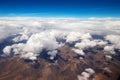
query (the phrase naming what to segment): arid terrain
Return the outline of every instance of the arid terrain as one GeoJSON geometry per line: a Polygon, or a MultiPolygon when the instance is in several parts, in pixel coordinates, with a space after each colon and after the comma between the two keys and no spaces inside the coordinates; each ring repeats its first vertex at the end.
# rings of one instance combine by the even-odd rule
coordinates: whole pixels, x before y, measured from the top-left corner
{"type": "Polygon", "coordinates": [[[104,54],[108,54],[103,52],[105,51],[99,50],[102,49],[102,46],[97,46],[88,50],[84,56],[80,56],[80,55],[74,53],[68,45],[62,46],[64,47],[59,48],[59,53],[54,60],[50,60],[48,57],[48,55],[45,55],[45,53],[39,57],[38,58],[38,59],[33,61],[31,60],[19,58],[20,57],[16,56],[4,59],[0,59],[0,80],[78,80],[78,78],[77,76],[81,74],[86,68],[91,68],[96,72],[88,78],[90,79],[88,80],[120,80],[120,61],[115,58],[109,59],[106,58],[104,54]]]}

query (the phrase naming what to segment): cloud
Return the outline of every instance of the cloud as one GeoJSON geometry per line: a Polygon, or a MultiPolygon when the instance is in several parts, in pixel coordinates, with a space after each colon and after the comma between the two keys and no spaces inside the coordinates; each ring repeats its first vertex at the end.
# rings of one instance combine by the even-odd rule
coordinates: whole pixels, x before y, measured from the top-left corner
{"type": "Polygon", "coordinates": [[[105,46],[104,49],[104,51],[109,52],[113,54],[115,54],[114,47],[115,46],[105,46]]]}
{"type": "MultiPolygon", "coordinates": [[[[99,46],[104,46],[109,43],[106,41],[101,40],[97,39],[94,39],[91,37],[86,38],[88,37],[84,38],[82,38],[80,42],[76,42],[74,46],[75,48],[72,49],[74,52],[80,55],[84,55],[85,54],[83,50],[85,50],[85,49],[94,47],[98,45],[99,46]]],[[[83,34],[82,36],[84,36],[83,34]]]]}
{"type": "Polygon", "coordinates": [[[81,39],[87,39],[91,38],[91,35],[89,33],[85,33],[83,34],[79,32],[70,32],[67,36],[66,38],[66,42],[73,43],[71,42],[77,41],[81,39]]]}
{"type": "Polygon", "coordinates": [[[83,55],[85,54],[83,50],[90,47],[94,47],[98,45],[102,45],[107,46],[103,49],[106,51],[111,50],[115,48],[120,48],[120,41],[119,43],[120,38],[119,33],[120,35],[120,19],[116,18],[90,18],[86,19],[74,18],[49,18],[31,17],[0,17],[0,35],[1,33],[0,39],[0,43],[3,43],[6,39],[10,38],[12,42],[9,46],[9,44],[4,45],[4,48],[1,48],[4,50],[0,50],[6,55],[18,55],[23,58],[36,59],[39,54],[45,49],[50,56],[51,60],[52,59],[56,56],[57,52],[58,54],[57,49],[60,47],[66,44],[67,43],[71,43],[75,42],[74,48],[72,50],[78,54],[83,55]],[[106,36],[105,38],[106,40],[97,39],[93,39],[92,36],[93,34],[98,35],[106,36]],[[113,48],[107,48],[108,44],[107,40],[108,41],[112,42],[113,48]]]}
{"type": "Polygon", "coordinates": [[[86,19],[72,18],[47,18],[31,17],[1,17],[0,20],[0,26],[6,27],[5,26],[8,28],[9,26],[9,28],[14,27],[14,28],[18,27],[16,28],[27,27],[29,30],[32,26],[32,29],[36,29],[34,30],[36,31],[32,30],[32,32],[38,31],[39,31],[38,28],[41,29],[52,29],[50,28],[54,29],[52,28],[56,29],[76,31],[84,32],[93,33],[109,33],[113,34],[110,32],[114,32],[115,35],[115,33],[119,33],[118,30],[119,28],[120,30],[119,24],[120,26],[120,19],[116,18],[96,18],[92,19],[90,18],[86,19]]]}
{"type": "Polygon", "coordinates": [[[76,53],[80,55],[84,55],[85,53],[84,54],[83,50],[79,49],[73,49],[75,48],[71,49],[76,53]]]}
{"type": "Polygon", "coordinates": [[[27,41],[27,42],[23,44],[24,43],[20,44],[22,43],[16,44],[11,45],[13,46],[6,46],[3,50],[4,53],[6,54],[10,54],[12,50],[12,53],[17,54],[23,55],[22,56],[22,57],[32,59],[34,58],[35,59],[34,57],[36,57],[41,53],[43,49],[45,49],[50,52],[47,53],[53,57],[55,57],[55,56],[57,53],[58,52],[54,49],[57,49],[59,46],[59,44],[56,40],[55,34],[51,32],[45,32],[47,31],[39,33],[38,33],[31,35],[31,36],[27,41]],[[30,53],[30,57],[29,55],[30,53]]]}
{"type": "Polygon", "coordinates": [[[120,35],[108,35],[104,38],[107,40],[111,42],[115,48],[120,49],[120,35]]]}
{"type": "Polygon", "coordinates": [[[22,43],[18,43],[20,44],[14,44],[10,46],[6,46],[3,50],[4,54],[8,55],[12,56],[13,54],[14,52],[15,55],[20,54],[23,52],[22,50],[24,46],[24,44],[22,43]],[[12,55],[11,55],[11,54],[12,54],[12,55]]]}
{"type": "Polygon", "coordinates": [[[111,60],[112,58],[113,57],[109,55],[105,55],[106,59],[111,60]]]}
{"type": "Polygon", "coordinates": [[[82,74],[77,76],[78,78],[78,80],[89,80],[90,76],[94,74],[96,72],[94,70],[90,68],[86,68],[84,72],[80,73],[82,74]]]}
{"type": "Polygon", "coordinates": [[[12,39],[12,41],[17,42],[23,41],[24,40],[28,40],[29,36],[24,34],[20,35],[12,39]]]}
{"type": "Polygon", "coordinates": [[[55,59],[53,58],[57,56],[55,55],[59,52],[56,50],[52,50],[54,51],[50,51],[46,54],[50,55],[50,59],[55,59]]]}
{"type": "Polygon", "coordinates": [[[87,39],[83,39],[82,41],[75,44],[75,47],[80,49],[84,49],[97,46],[98,45],[106,45],[108,43],[106,42],[101,40],[91,39],[93,40],[87,39]]]}
{"type": "Polygon", "coordinates": [[[4,42],[4,38],[5,39],[14,35],[14,34],[18,34],[21,30],[21,29],[14,27],[4,26],[6,25],[2,26],[0,24],[0,35],[1,33],[0,38],[0,43],[4,42]]]}
{"type": "Polygon", "coordinates": [[[31,52],[29,52],[25,54],[20,55],[22,56],[20,57],[27,59],[36,60],[37,58],[35,54],[31,52]]]}
{"type": "Polygon", "coordinates": [[[85,71],[89,73],[91,75],[95,73],[95,71],[94,70],[90,68],[86,68],[85,71]]]}
{"type": "Polygon", "coordinates": [[[6,46],[3,50],[3,52],[7,55],[9,55],[11,52],[11,46],[6,46]]]}
{"type": "Polygon", "coordinates": [[[85,39],[83,40],[79,43],[76,43],[75,46],[76,47],[80,49],[83,49],[96,46],[96,42],[92,41],[89,40],[89,39],[85,39]]]}
{"type": "Polygon", "coordinates": [[[47,32],[42,32],[40,33],[34,34],[30,37],[25,46],[25,49],[23,50],[27,50],[37,53],[41,52],[41,50],[45,48],[47,50],[52,50],[57,48],[58,46],[58,42],[57,42],[55,37],[54,34],[55,33],[47,32]]]}

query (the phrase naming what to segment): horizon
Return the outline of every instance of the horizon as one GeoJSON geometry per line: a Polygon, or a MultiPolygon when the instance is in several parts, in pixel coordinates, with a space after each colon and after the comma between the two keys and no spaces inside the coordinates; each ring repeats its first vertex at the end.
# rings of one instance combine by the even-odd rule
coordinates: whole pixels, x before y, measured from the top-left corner
{"type": "Polygon", "coordinates": [[[0,80],[120,80],[120,22],[120,0],[0,0],[0,80]]]}

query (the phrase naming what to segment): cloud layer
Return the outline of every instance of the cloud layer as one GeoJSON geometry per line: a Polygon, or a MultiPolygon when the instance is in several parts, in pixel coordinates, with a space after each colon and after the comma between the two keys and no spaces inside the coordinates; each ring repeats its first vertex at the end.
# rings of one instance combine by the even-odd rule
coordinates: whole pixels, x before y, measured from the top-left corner
{"type": "Polygon", "coordinates": [[[120,49],[120,19],[116,18],[90,18],[86,19],[72,18],[48,18],[30,17],[1,17],[0,20],[0,35],[1,33],[0,40],[0,44],[5,43],[5,39],[9,39],[11,44],[9,46],[7,43],[1,51],[2,52],[1,54],[9,56],[19,55],[20,57],[34,60],[38,58],[36,57],[39,56],[43,50],[46,50],[48,55],[50,55],[50,59],[54,59],[54,58],[58,52],[57,50],[58,48],[63,46],[66,44],[70,44],[74,43],[73,46],[72,51],[73,51],[78,54],[84,56],[84,49],[97,46],[104,46],[104,51],[112,53],[116,53],[114,51],[114,49],[120,49]],[[94,35],[101,35],[105,38],[103,39],[99,39],[101,38],[95,39],[92,36],[94,35]]]}

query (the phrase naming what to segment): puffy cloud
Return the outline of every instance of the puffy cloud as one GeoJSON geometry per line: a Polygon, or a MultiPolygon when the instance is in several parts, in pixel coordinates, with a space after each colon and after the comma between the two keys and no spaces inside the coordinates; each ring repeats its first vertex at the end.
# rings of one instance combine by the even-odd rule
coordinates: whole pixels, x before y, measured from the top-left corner
{"type": "Polygon", "coordinates": [[[85,53],[84,54],[83,50],[79,49],[72,49],[74,52],[80,55],[84,55],[85,53]]]}
{"type": "Polygon", "coordinates": [[[112,58],[113,57],[109,55],[105,55],[106,59],[111,60],[112,58]]]}
{"type": "Polygon", "coordinates": [[[36,60],[37,59],[36,56],[38,55],[33,54],[35,53],[29,52],[25,54],[20,55],[22,56],[20,57],[27,59],[36,60]]]}
{"type": "MultiPolygon", "coordinates": [[[[119,28],[120,23],[119,21],[120,19],[114,18],[90,18],[86,19],[74,18],[49,18],[31,17],[0,17],[0,35],[1,33],[0,39],[0,43],[6,39],[10,37],[12,38],[13,44],[9,45],[6,45],[4,49],[3,48],[3,53],[7,55],[15,54],[15,55],[18,54],[22,57],[31,59],[35,59],[35,57],[39,55],[42,50],[45,49],[50,52],[47,53],[51,56],[51,59],[56,56],[57,52],[56,49],[61,46],[62,46],[67,42],[69,43],[76,42],[74,46],[76,48],[74,49],[73,49],[77,54],[84,55],[83,49],[96,46],[97,45],[106,45],[107,43],[106,41],[100,40],[96,40],[92,39],[92,34],[98,34],[102,35],[113,34],[115,35],[111,35],[106,36],[106,40],[108,40],[112,43],[115,48],[120,48],[120,42],[119,44],[120,37],[119,39],[120,30],[119,32],[120,26],[119,28]],[[27,41],[23,43],[24,40],[26,40],[27,41]],[[116,34],[118,35],[116,37],[115,33],[116,34]]],[[[107,50],[106,47],[105,50],[107,50]]]]}
{"type": "Polygon", "coordinates": [[[90,68],[86,68],[85,71],[92,75],[93,74],[96,72],[94,70],[90,68]]]}
{"type": "Polygon", "coordinates": [[[9,55],[11,52],[11,46],[6,46],[3,50],[3,52],[7,55],[9,55]]]}
{"type": "Polygon", "coordinates": [[[110,44],[108,46],[106,43],[106,47],[105,45],[104,50],[113,54],[115,54],[115,50],[114,52],[115,49],[120,49],[120,35],[106,35],[105,38],[108,42],[109,41],[110,44]]]}
{"type": "Polygon", "coordinates": [[[108,35],[104,38],[106,38],[106,40],[110,41],[114,46],[115,48],[120,49],[120,35],[108,35]]]}
{"type": "Polygon", "coordinates": [[[109,43],[107,41],[99,40],[93,40],[95,41],[97,45],[105,45],[109,43]]]}
{"type": "Polygon", "coordinates": [[[71,32],[67,35],[66,40],[66,42],[70,42],[69,43],[80,40],[81,39],[87,39],[91,38],[91,35],[89,33],[85,33],[83,34],[79,32],[71,32]]]}
{"type": "Polygon", "coordinates": [[[23,35],[18,36],[12,39],[12,41],[17,42],[21,41],[26,40],[29,38],[27,35],[23,34],[23,35]]]}
{"type": "Polygon", "coordinates": [[[77,76],[78,80],[88,80],[88,79],[80,75],[77,76]]]}
{"type": "Polygon", "coordinates": [[[77,42],[74,46],[79,49],[72,49],[74,52],[80,55],[84,55],[85,53],[82,51],[85,49],[94,47],[98,45],[106,45],[107,43],[107,42],[102,40],[98,40],[94,39],[96,40],[92,39],[84,39],[84,38],[80,41],[82,42],[77,42]]]}
{"type": "Polygon", "coordinates": [[[38,53],[42,51],[41,50],[45,48],[47,50],[52,50],[58,48],[58,42],[57,42],[55,37],[52,33],[48,32],[43,32],[35,34],[34,34],[30,37],[25,46],[24,50],[26,51],[30,51],[34,53],[38,53]]]}
{"type": "Polygon", "coordinates": [[[106,46],[105,45],[104,50],[113,54],[115,54],[114,47],[115,46],[106,46]]]}
{"type": "Polygon", "coordinates": [[[81,76],[83,76],[88,79],[90,77],[89,73],[85,72],[83,72],[82,71],[81,76]]]}
{"type": "Polygon", "coordinates": [[[92,41],[89,40],[89,39],[85,39],[83,40],[79,43],[76,43],[75,46],[76,47],[80,49],[83,49],[96,46],[96,42],[92,41]]]}
{"type": "Polygon", "coordinates": [[[57,49],[59,46],[59,44],[56,40],[55,34],[52,32],[45,32],[47,31],[39,33],[34,34],[28,39],[26,43],[22,44],[24,43],[14,44],[10,46],[6,46],[3,50],[3,51],[5,54],[9,54],[10,55],[12,53],[14,53],[14,55],[19,54],[21,57],[26,58],[32,59],[36,59],[37,55],[38,57],[44,48],[45,49],[50,52],[47,53],[51,56],[51,59],[55,57],[57,53],[57,50],[54,49],[57,49]]]}
{"type": "Polygon", "coordinates": [[[10,55],[14,53],[16,56],[16,54],[20,54],[24,51],[21,50],[24,48],[24,44],[20,43],[18,44],[14,44],[10,46],[6,46],[3,50],[4,54],[10,55]]]}
{"type": "Polygon", "coordinates": [[[94,70],[90,68],[86,68],[84,72],[80,73],[82,74],[77,76],[78,78],[78,80],[89,80],[89,77],[95,73],[95,71],[94,70]]]}
{"type": "Polygon", "coordinates": [[[54,58],[58,52],[57,50],[52,50],[54,51],[50,51],[46,54],[50,55],[50,59],[54,59],[54,58]]]}
{"type": "Polygon", "coordinates": [[[71,43],[80,39],[81,38],[81,34],[77,32],[72,32],[68,34],[66,40],[66,42],[70,42],[71,43]]]}

